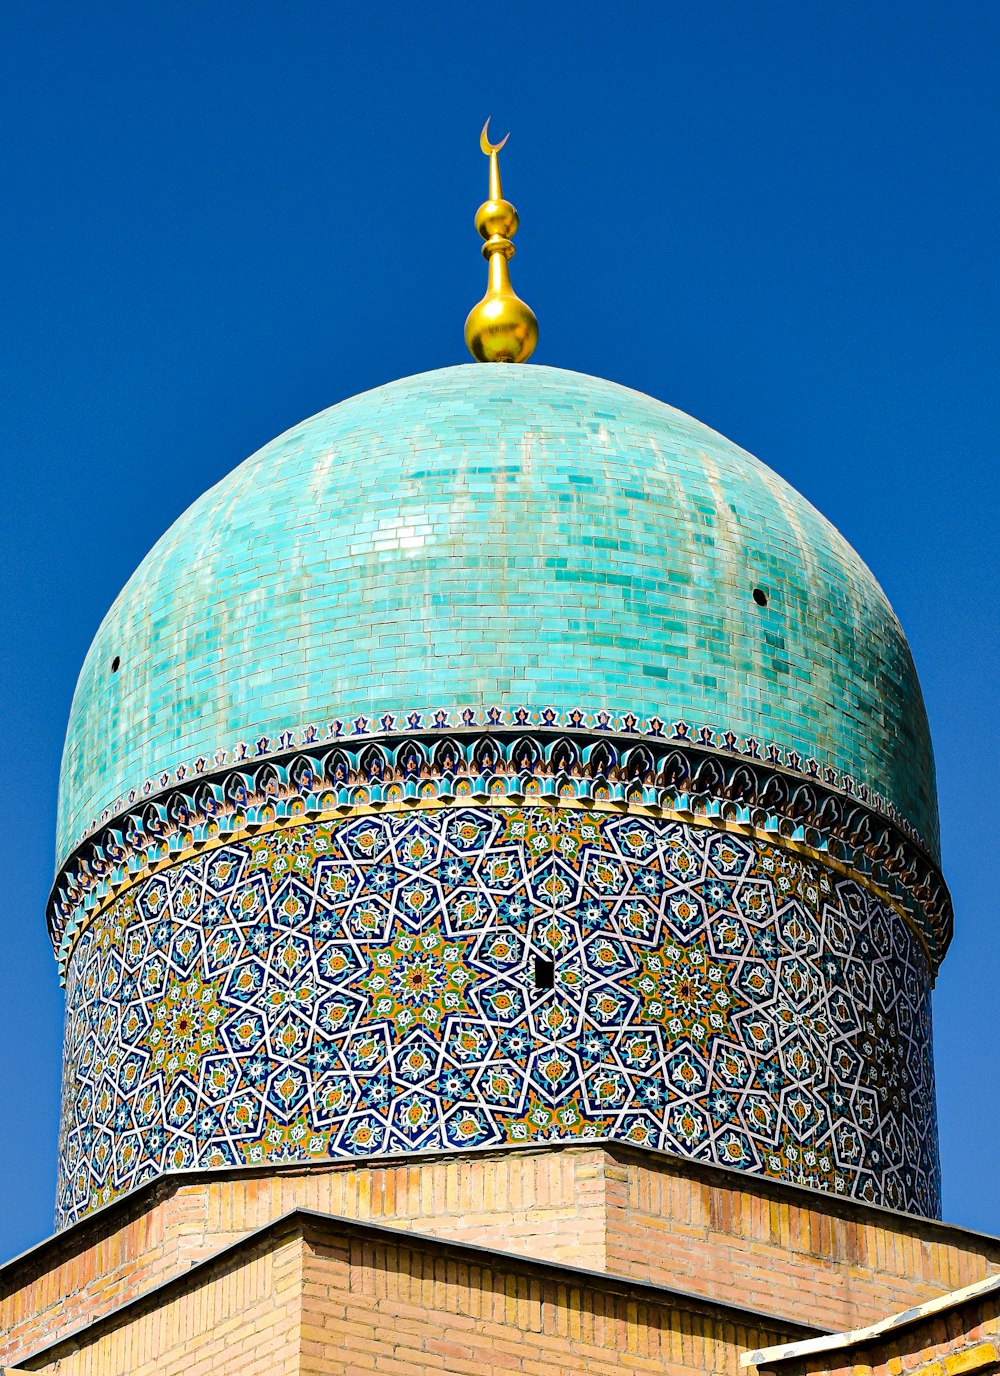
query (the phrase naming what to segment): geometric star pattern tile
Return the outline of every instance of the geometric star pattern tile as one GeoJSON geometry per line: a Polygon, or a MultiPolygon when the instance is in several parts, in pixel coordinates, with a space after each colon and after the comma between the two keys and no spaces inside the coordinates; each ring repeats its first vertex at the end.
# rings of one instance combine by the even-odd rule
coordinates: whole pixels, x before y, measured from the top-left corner
{"type": "Polygon", "coordinates": [[[169,1170],[448,1151],[538,1141],[619,1140],[935,1217],[940,1206],[927,961],[917,938],[899,914],[863,885],[789,849],[703,825],[580,809],[454,806],[291,825],[189,856],[133,887],[96,915],[77,943],[68,976],[57,1222],[61,1225],[169,1170]]]}

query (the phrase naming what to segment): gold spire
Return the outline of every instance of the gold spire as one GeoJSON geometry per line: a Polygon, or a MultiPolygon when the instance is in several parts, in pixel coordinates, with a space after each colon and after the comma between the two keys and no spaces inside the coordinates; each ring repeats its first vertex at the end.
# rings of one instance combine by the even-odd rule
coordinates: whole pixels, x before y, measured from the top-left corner
{"type": "Polygon", "coordinates": [[[510,134],[494,146],[488,139],[489,118],[483,128],[480,140],[482,150],[490,159],[489,199],[480,206],[476,216],[476,227],[485,241],[482,251],[489,264],[488,288],[484,297],[470,312],[465,324],[465,341],[473,357],[482,362],[525,362],[534,351],[538,338],[538,325],[534,312],[514,293],[510,280],[508,262],[516,250],[511,240],[519,224],[516,208],[503,198],[498,157],[510,134]]]}

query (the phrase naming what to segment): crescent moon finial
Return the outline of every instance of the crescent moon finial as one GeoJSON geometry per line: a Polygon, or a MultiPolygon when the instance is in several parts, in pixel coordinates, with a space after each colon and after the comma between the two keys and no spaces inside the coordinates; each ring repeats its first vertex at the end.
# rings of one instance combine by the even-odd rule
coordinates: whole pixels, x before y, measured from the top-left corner
{"type": "Polygon", "coordinates": [[[498,153],[504,146],[509,138],[509,132],[498,144],[491,144],[488,138],[488,130],[491,117],[488,117],[483,127],[480,140],[481,149],[484,154],[488,156],[492,153],[498,153]]]}
{"type": "Polygon", "coordinates": [[[480,136],[481,151],[489,157],[489,198],[480,206],[476,216],[476,226],[483,240],[482,251],[489,264],[487,293],[468,315],[465,327],[466,344],[475,359],[480,362],[522,363],[532,354],[538,340],[538,324],[533,312],[515,293],[510,281],[509,262],[515,251],[512,239],[518,227],[518,215],[514,206],[504,198],[501,183],[498,154],[507,141],[507,135],[499,144],[489,142],[489,118],[480,136]]]}

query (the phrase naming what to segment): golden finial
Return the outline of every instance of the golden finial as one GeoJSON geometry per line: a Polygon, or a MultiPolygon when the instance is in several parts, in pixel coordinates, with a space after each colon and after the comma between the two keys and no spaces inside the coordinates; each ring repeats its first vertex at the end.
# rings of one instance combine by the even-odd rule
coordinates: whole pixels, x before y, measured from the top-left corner
{"type": "Polygon", "coordinates": [[[483,153],[490,158],[489,199],[480,206],[476,216],[477,229],[485,241],[482,251],[489,264],[488,288],[484,297],[470,312],[465,324],[465,341],[473,357],[482,362],[525,362],[534,351],[538,338],[538,325],[534,312],[514,293],[510,280],[508,262],[516,250],[511,240],[520,222],[515,207],[503,198],[498,157],[510,134],[494,146],[488,139],[489,118],[482,130],[480,142],[483,153]]]}

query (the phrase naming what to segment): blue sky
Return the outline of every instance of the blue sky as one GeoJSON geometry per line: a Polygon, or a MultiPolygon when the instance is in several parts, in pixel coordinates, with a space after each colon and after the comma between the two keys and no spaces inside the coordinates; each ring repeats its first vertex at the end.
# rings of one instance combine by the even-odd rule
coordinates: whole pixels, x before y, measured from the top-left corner
{"type": "Polygon", "coordinates": [[[993,884],[997,750],[998,113],[999,6],[989,3],[688,3],[378,6],[178,0],[169,5],[7,0],[0,15],[2,429],[5,767],[0,982],[0,1259],[51,1231],[62,1002],[44,929],[59,758],[75,675],[101,617],[145,551],[198,494],[271,436],[336,400],[395,377],[465,360],[462,321],[486,284],[472,217],[486,186],[477,133],[487,113],[497,134],[513,130],[504,159],[505,188],[522,213],[513,281],[542,324],[536,361],[602,375],[654,394],[711,424],[776,467],[838,526],[879,576],[909,635],[927,700],[938,760],[946,874],[956,903],[957,935],[934,995],[946,1219],[1000,1234],[995,1158],[1000,1056],[995,994],[1000,948],[993,884]]]}

